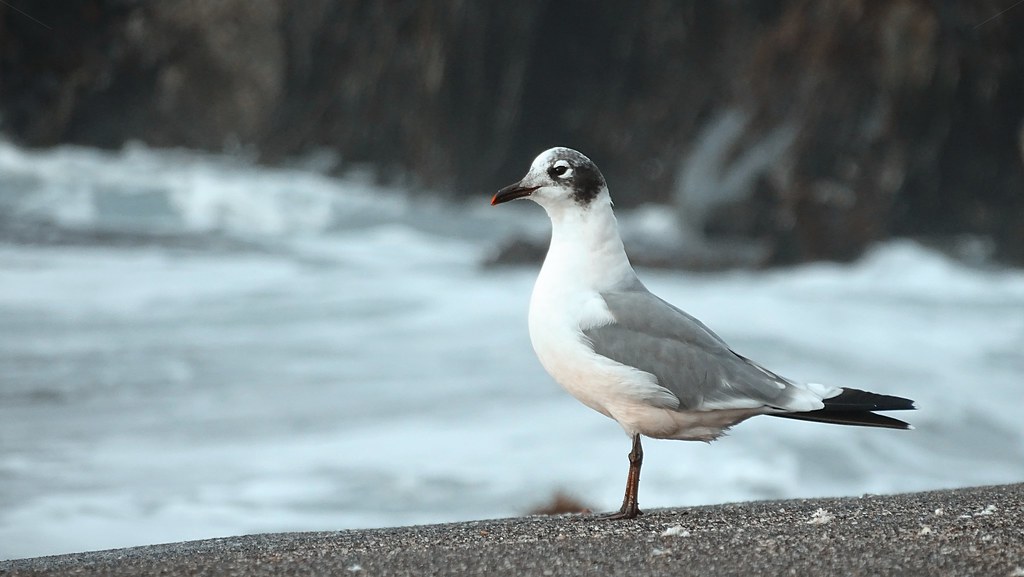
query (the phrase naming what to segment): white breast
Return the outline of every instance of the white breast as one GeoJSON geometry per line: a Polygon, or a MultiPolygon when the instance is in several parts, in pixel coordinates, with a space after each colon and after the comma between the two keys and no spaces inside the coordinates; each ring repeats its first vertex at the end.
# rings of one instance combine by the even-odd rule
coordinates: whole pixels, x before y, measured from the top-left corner
{"type": "Polygon", "coordinates": [[[547,372],[572,395],[589,407],[611,417],[608,406],[613,393],[610,383],[615,379],[613,367],[609,367],[594,353],[582,332],[579,322],[583,313],[587,312],[593,321],[603,320],[606,324],[610,319],[600,319],[601,314],[600,307],[593,297],[600,299],[597,295],[559,295],[545,290],[542,276],[536,286],[531,301],[529,319],[530,337],[537,356],[547,372]]]}
{"type": "Polygon", "coordinates": [[[676,408],[679,402],[670,392],[659,386],[654,375],[624,365],[595,353],[582,330],[611,323],[615,320],[597,290],[589,289],[580,275],[565,275],[550,253],[536,283],[530,304],[529,325],[532,344],[541,363],[549,374],[572,395],[587,406],[618,421],[629,430],[634,430],[627,423],[638,408],[676,408]]]}

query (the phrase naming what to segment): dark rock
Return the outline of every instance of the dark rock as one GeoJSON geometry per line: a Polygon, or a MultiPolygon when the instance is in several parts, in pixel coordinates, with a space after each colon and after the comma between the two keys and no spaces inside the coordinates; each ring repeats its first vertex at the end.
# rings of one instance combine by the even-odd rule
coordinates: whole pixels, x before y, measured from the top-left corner
{"type": "Polygon", "coordinates": [[[539,263],[543,261],[548,247],[548,241],[541,242],[523,238],[517,238],[501,242],[484,260],[483,265],[487,267],[506,265],[515,265],[539,263]]]}
{"type": "Polygon", "coordinates": [[[797,128],[796,140],[782,162],[781,188],[776,196],[790,228],[779,227],[770,234],[779,247],[776,261],[856,257],[870,242],[893,235],[978,233],[992,235],[1005,258],[1019,258],[1020,215],[1024,213],[1024,169],[1016,137],[1024,120],[1024,11],[1011,11],[985,22],[1006,7],[998,2],[932,4],[910,0],[881,3],[858,1],[821,3],[802,1],[789,2],[779,21],[761,34],[747,73],[755,98],[744,103],[756,116],[753,126],[789,125],[797,128]]]}
{"type": "MultiPolygon", "coordinates": [[[[625,249],[632,265],[639,267],[676,270],[680,269],[707,272],[746,268],[760,268],[770,264],[770,255],[761,244],[747,242],[722,241],[715,243],[693,242],[678,244],[652,241],[648,239],[627,239],[625,249]]],[[[525,265],[537,265],[543,261],[548,248],[548,240],[540,241],[527,238],[514,238],[499,245],[482,263],[484,267],[525,265]]]]}
{"type": "Polygon", "coordinates": [[[591,508],[583,503],[578,499],[562,491],[557,491],[548,502],[543,505],[534,508],[530,511],[529,515],[559,515],[569,513],[588,513],[593,512],[591,508]]]}
{"type": "Polygon", "coordinates": [[[283,88],[284,54],[278,29],[279,5],[276,0],[220,0],[216,2],[177,0],[150,2],[119,0],[74,0],[60,3],[24,2],[19,12],[0,4],[0,78],[0,105],[5,129],[27,144],[39,147],[67,142],[116,148],[128,140],[140,140],[155,146],[183,146],[217,150],[240,143],[257,143],[268,136],[265,131],[283,88]]]}

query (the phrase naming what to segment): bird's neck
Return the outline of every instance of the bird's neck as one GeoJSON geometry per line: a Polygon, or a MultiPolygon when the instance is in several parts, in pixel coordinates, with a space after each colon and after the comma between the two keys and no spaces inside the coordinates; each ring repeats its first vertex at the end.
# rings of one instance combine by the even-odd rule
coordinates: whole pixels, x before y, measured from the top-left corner
{"type": "Polygon", "coordinates": [[[625,253],[610,200],[598,198],[585,210],[571,210],[558,207],[546,209],[552,222],[552,234],[551,243],[541,273],[560,277],[565,282],[599,291],[607,290],[623,284],[632,282],[636,277],[625,253]]]}

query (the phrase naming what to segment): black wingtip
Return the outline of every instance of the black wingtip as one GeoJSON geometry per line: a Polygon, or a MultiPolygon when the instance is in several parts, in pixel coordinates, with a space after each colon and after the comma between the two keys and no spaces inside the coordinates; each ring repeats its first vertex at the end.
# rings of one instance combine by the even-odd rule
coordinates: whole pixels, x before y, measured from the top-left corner
{"type": "Polygon", "coordinates": [[[913,428],[910,424],[894,418],[877,414],[872,411],[909,410],[916,409],[914,401],[906,398],[874,393],[857,389],[844,388],[839,395],[823,400],[824,408],[816,411],[788,413],[773,413],[772,416],[809,421],[835,424],[908,430],[913,428]]]}
{"type": "Polygon", "coordinates": [[[915,410],[916,406],[913,400],[895,396],[879,394],[852,388],[843,388],[839,395],[824,400],[825,411],[879,411],[902,410],[915,410]]]}
{"type": "Polygon", "coordinates": [[[844,425],[909,430],[913,429],[912,425],[897,419],[867,411],[839,411],[823,409],[818,411],[791,413],[773,413],[771,416],[816,422],[844,425]]]}

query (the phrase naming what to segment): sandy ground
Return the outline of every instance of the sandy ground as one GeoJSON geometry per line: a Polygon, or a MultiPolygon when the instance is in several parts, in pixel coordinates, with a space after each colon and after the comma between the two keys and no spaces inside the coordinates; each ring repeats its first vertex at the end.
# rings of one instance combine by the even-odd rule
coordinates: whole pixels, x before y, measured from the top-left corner
{"type": "Polygon", "coordinates": [[[887,496],[756,502],[691,508],[652,510],[636,521],[602,521],[588,515],[539,516],[452,524],[338,532],[267,534],[0,562],[0,575],[165,575],[356,575],[702,575],[978,575],[1024,577],[1024,484],[887,496]]]}

